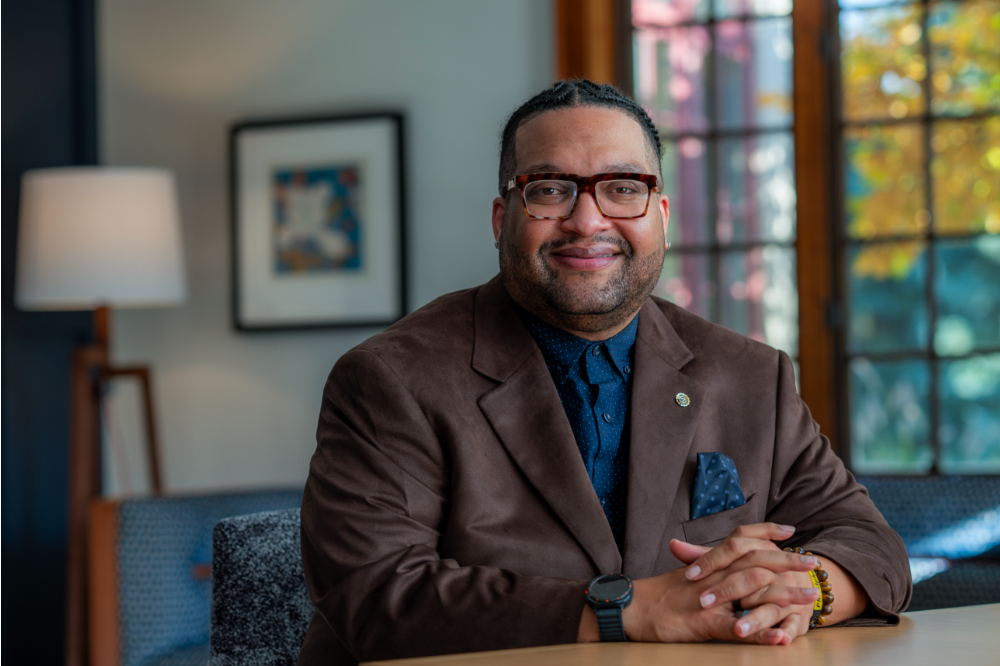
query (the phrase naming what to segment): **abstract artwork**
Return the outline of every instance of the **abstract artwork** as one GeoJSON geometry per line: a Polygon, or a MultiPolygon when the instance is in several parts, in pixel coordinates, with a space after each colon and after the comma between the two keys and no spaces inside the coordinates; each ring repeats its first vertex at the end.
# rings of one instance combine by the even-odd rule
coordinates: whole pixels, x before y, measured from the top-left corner
{"type": "Polygon", "coordinates": [[[402,116],[394,112],[357,115],[238,123],[231,132],[232,181],[233,313],[234,326],[242,331],[351,326],[386,326],[406,313],[402,116]]]}
{"type": "Polygon", "coordinates": [[[280,168],[274,171],[273,181],[274,211],[274,269],[276,273],[320,273],[342,271],[357,271],[362,268],[360,246],[364,216],[360,209],[359,178],[361,169],[359,163],[323,166],[280,168]]]}

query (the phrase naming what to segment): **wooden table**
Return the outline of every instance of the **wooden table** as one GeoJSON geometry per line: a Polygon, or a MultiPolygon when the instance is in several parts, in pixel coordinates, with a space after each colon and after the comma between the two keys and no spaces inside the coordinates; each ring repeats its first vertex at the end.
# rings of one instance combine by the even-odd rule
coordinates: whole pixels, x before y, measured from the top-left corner
{"type": "Polygon", "coordinates": [[[933,666],[956,664],[1000,664],[1000,604],[905,613],[898,627],[835,627],[814,631],[797,639],[789,647],[755,646],[728,643],[690,644],[613,643],[577,644],[386,661],[368,662],[369,666],[384,664],[395,666],[535,666],[641,666],[660,664],[667,666],[804,666],[815,664],[834,666],[933,666]]]}

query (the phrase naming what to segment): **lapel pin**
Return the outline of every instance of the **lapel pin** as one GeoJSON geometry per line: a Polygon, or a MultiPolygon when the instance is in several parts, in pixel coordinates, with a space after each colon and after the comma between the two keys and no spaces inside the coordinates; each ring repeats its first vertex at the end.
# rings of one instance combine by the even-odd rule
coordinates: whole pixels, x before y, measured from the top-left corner
{"type": "Polygon", "coordinates": [[[690,405],[691,401],[689,397],[686,393],[681,392],[676,394],[675,399],[677,404],[682,407],[686,407],[690,405]]]}

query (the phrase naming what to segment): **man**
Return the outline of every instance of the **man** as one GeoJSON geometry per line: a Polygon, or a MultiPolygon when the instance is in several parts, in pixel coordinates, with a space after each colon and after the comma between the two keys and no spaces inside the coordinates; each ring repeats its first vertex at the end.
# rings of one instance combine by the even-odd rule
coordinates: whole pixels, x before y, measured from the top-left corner
{"type": "Polygon", "coordinates": [[[500,256],[500,275],[483,286],[442,297],[341,357],[328,378],[302,511],[304,568],[316,612],[298,663],[333,663],[594,640],[697,641],[716,639],[783,645],[808,630],[811,621],[893,624],[909,600],[911,584],[903,545],[832,451],[796,393],[789,357],[650,296],[662,268],[669,203],[661,189],[657,132],[643,110],[611,87],[565,81],[529,100],[508,121],[501,150],[500,195],[493,203],[492,225],[500,256]],[[813,612],[819,592],[810,571],[821,562],[835,596],[823,611],[813,612]],[[802,546],[814,554],[785,553],[778,546],[802,546]],[[608,603],[598,588],[620,595],[608,603]]]}

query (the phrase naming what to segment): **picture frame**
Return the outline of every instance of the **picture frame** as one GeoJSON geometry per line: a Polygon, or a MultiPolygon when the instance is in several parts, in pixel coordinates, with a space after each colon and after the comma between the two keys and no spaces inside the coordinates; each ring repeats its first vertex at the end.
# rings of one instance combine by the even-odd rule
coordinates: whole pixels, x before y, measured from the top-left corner
{"type": "Polygon", "coordinates": [[[404,118],[400,112],[384,111],[357,114],[247,121],[233,125],[230,132],[230,158],[232,285],[232,320],[236,330],[247,331],[386,326],[403,317],[407,309],[404,156],[404,118]]]}

